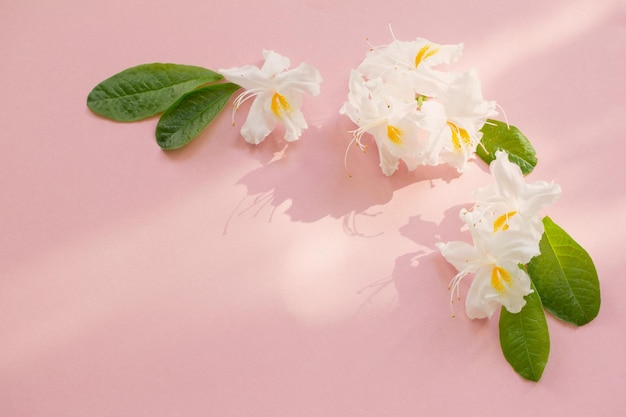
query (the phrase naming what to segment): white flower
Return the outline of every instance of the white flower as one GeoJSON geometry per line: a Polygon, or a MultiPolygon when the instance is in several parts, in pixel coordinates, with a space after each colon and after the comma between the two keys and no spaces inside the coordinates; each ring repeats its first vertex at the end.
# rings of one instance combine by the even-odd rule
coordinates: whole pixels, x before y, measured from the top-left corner
{"type": "Polygon", "coordinates": [[[485,227],[495,231],[511,229],[528,230],[533,233],[537,243],[543,234],[542,217],[540,211],[545,207],[551,204],[560,196],[561,187],[553,182],[537,181],[530,184],[526,183],[522,172],[519,166],[509,161],[507,153],[502,151],[497,151],[495,160],[490,163],[490,170],[495,182],[488,186],[475,191],[474,196],[476,203],[474,209],[474,223],[483,223],[485,227]]]}
{"type": "Polygon", "coordinates": [[[365,133],[374,135],[378,148],[383,172],[388,176],[396,171],[400,160],[405,162],[410,171],[421,165],[437,165],[444,162],[456,167],[460,173],[464,170],[469,159],[473,157],[481,136],[480,130],[488,118],[494,116],[496,103],[483,100],[480,81],[474,70],[463,73],[442,70],[439,66],[457,61],[462,52],[462,45],[439,45],[420,38],[411,42],[394,40],[391,44],[372,49],[350,77],[348,100],[339,112],[348,115],[359,127],[354,133],[354,141],[364,150],[360,137],[365,133]]]}
{"type": "Polygon", "coordinates": [[[471,211],[461,210],[460,217],[468,226],[472,236],[473,244],[461,242],[437,243],[442,255],[460,272],[451,280],[451,304],[455,295],[459,297],[459,284],[464,277],[471,273],[476,273],[466,297],[466,311],[469,318],[489,318],[499,305],[503,305],[509,312],[518,313],[525,304],[524,296],[531,292],[529,276],[519,265],[525,265],[533,257],[540,254],[539,244],[543,231],[540,210],[558,197],[561,191],[557,184],[540,181],[531,184],[527,184],[518,165],[510,162],[506,152],[498,151],[495,159],[489,166],[495,181],[492,185],[477,190],[474,195],[477,201],[471,211]]]}
{"type": "Polygon", "coordinates": [[[414,41],[401,41],[395,40],[387,46],[372,49],[357,69],[366,77],[370,79],[381,77],[386,83],[402,78],[409,81],[414,91],[418,94],[430,97],[435,96],[446,87],[450,80],[451,74],[447,72],[438,70],[434,67],[444,64],[449,64],[459,59],[462,53],[463,45],[444,45],[436,44],[422,38],[418,38],[414,41]]]}
{"type": "MultiPolygon", "coordinates": [[[[340,109],[340,114],[345,114],[360,127],[353,131],[354,141],[364,151],[366,147],[361,141],[362,134],[369,133],[374,137],[379,152],[381,169],[385,175],[391,175],[398,169],[399,161],[404,161],[410,171],[415,169],[419,163],[428,138],[427,130],[437,117],[436,113],[437,109],[418,111],[415,96],[411,89],[410,85],[398,85],[399,83],[385,83],[380,77],[372,80],[366,81],[358,71],[353,70],[350,77],[348,101],[340,109]]],[[[439,118],[444,121],[442,112],[439,118]]]]}
{"type": "Polygon", "coordinates": [[[433,143],[434,148],[438,150],[442,160],[446,163],[456,168],[460,172],[464,171],[467,163],[473,156],[482,136],[480,131],[487,119],[497,114],[495,101],[485,101],[482,95],[481,84],[475,69],[464,73],[457,74],[446,90],[436,98],[445,108],[447,121],[439,136],[433,143]]]}
{"type": "Polygon", "coordinates": [[[473,245],[458,241],[436,244],[442,254],[459,272],[450,282],[451,300],[452,305],[454,297],[460,298],[459,283],[469,274],[475,274],[466,297],[466,314],[470,319],[490,317],[501,304],[511,313],[518,313],[526,303],[524,296],[532,292],[528,275],[520,266],[527,263],[532,257],[539,254],[539,249],[537,243],[532,234],[525,231],[509,230],[494,233],[472,225],[467,211],[461,211],[461,217],[469,224],[473,239],[473,245]]]}
{"type": "Polygon", "coordinates": [[[316,68],[304,63],[293,69],[289,70],[291,60],[275,52],[263,50],[265,61],[261,69],[252,65],[247,65],[239,68],[223,69],[218,71],[229,81],[239,85],[247,90],[234,99],[234,110],[238,109],[243,102],[251,98],[255,98],[250,108],[248,116],[241,129],[241,134],[248,143],[259,144],[272,132],[280,121],[285,125],[285,141],[295,141],[300,137],[303,130],[307,128],[307,123],[301,111],[302,99],[304,93],[315,95],[319,94],[322,79],[316,68]]]}

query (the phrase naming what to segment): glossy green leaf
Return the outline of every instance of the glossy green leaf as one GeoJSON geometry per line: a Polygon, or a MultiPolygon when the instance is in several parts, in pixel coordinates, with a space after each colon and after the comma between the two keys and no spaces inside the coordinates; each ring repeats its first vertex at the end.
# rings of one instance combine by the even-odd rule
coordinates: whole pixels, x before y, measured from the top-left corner
{"type": "Polygon", "coordinates": [[[132,67],[114,75],[97,85],[89,94],[87,100],[88,107],[95,113],[117,121],[128,122],[144,119],[163,112],[184,94],[196,88],[208,83],[220,80],[223,78],[220,74],[204,68],[193,66],[175,64],[153,63],[132,67]]]}
{"type": "Polygon", "coordinates": [[[503,306],[500,315],[499,327],[501,348],[506,359],[518,374],[529,380],[538,381],[541,377],[548,360],[550,349],[550,341],[547,323],[540,296],[534,287],[535,291],[525,297],[526,304],[519,313],[510,313],[503,306]]]}
{"type": "Polygon", "coordinates": [[[541,297],[544,307],[559,319],[579,325],[583,325],[594,319],[599,312],[601,301],[599,282],[594,264],[588,253],[561,228],[548,217],[544,217],[543,222],[545,231],[540,242],[541,254],[531,259],[527,266],[527,270],[541,297]]]}
{"type": "Polygon", "coordinates": [[[495,159],[495,155],[496,151],[501,150],[506,151],[511,162],[517,164],[525,175],[531,172],[537,164],[536,152],[528,139],[522,133],[519,129],[500,121],[489,119],[484,125],[481,131],[483,133],[481,142],[476,150],[476,154],[488,164],[495,159]]]}
{"type": "Polygon", "coordinates": [[[193,91],[183,96],[164,113],[157,124],[156,135],[157,142],[161,148],[168,150],[180,148],[192,140],[221,112],[231,95],[241,87],[231,83],[224,83],[204,87],[193,91]]]}

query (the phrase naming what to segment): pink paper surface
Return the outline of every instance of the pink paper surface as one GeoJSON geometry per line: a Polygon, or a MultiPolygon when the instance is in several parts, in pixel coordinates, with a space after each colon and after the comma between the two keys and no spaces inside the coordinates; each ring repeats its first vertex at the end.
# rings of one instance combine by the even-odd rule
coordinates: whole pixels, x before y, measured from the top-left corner
{"type": "Polygon", "coordinates": [[[3,147],[0,160],[0,417],[391,416],[562,416],[621,415],[626,412],[626,324],[624,268],[626,123],[626,11],[621,1],[350,1],[231,1],[7,0],[0,7],[0,122],[3,147]],[[471,202],[472,189],[492,182],[484,163],[477,161],[461,177],[451,168],[402,169],[389,179],[380,172],[376,151],[348,153],[349,179],[344,168],[344,153],[354,126],[337,112],[346,99],[348,74],[362,59],[370,46],[390,43],[389,23],[397,39],[427,38],[437,43],[465,43],[461,67],[477,67],[485,97],[502,105],[510,121],[532,140],[540,161],[528,180],[556,180],[564,194],[546,213],[568,231],[593,257],[602,285],[602,309],[595,321],[578,329],[549,317],[551,355],[542,380],[535,384],[521,379],[501,356],[496,319],[469,321],[461,310],[451,319],[447,283],[456,272],[433,248],[436,241],[470,239],[459,231],[458,209],[471,202]],[[319,97],[306,97],[303,109],[310,125],[299,142],[286,145],[278,132],[256,147],[245,143],[238,133],[246,112],[236,113],[234,128],[227,110],[186,149],[163,153],[154,142],[155,119],[130,124],[114,123],[92,114],[86,107],[86,95],[100,81],[128,67],[149,62],[172,62],[218,69],[262,62],[262,49],[270,49],[318,68],[324,79],[319,97]]]}

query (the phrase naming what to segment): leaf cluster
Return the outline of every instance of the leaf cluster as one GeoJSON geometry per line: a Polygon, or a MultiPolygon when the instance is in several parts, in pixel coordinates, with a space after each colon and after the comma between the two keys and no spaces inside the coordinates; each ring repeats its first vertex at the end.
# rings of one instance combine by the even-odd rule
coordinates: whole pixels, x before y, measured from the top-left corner
{"type": "Polygon", "coordinates": [[[87,105],[95,114],[120,122],[132,122],[152,117],[162,113],[156,128],[156,139],[159,146],[166,150],[179,148],[189,143],[222,111],[231,96],[240,86],[232,83],[216,83],[224,79],[221,74],[202,67],[165,63],[152,63],[131,67],[112,76],[98,84],[88,95],[87,105]]]}

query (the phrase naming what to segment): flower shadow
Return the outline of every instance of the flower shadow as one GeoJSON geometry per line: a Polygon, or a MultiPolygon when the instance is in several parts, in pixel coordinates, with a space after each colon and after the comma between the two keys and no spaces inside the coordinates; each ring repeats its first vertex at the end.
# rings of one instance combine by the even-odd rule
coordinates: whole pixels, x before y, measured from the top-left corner
{"type": "Polygon", "coordinates": [[[392,199],[394,192],[417,182],[440,179],[449,182],[460,175],[448,166],[422,167],[415,171],[409,171],[402,165],[394,175],[387,177],[380,171],[377,151],[374,145],[364,154],[355,147],[347,149],[351,138],[350,130],[355,128],[346,117],[338,116],[334,118],[325,118],[324,122],[315,123],[307,130],[299,141],[286,144],[279,139],[280,131],[275,131],[253,152],[263,165],[243,176],[237,183],[246,187],[247,195],[233,213],[238,215],[247,210],[258,214],[263,207],[270,206],[273,214],[278,207],[284,208],[283,212],[294,222],[315,222],[328,216],[338,219],[344,219],[344,225],[351,223],[350,216],[366,213],[369,208],[385,204],[392,199]]]}
{"type": "MultiPolygon", "coordinates": [[[[449,297],[447,282],[455,273],[454,269],[439,253],[435,243],[442,241],[458,240],[461,234],[462,224],[457,213],[466,205],[457,205],[445,210],[443,219],[438,223],[422,219],[420,215],[411,217],[406,225],[400,228],[400,233],[417,244],[421,249],[415,252],[403,254],[396,259],[392,277],[398,294],[398,298],[401,308],[413,310],[428,301],[434,295],[446,301],[449,297]]],[[[448,303],[442,301],[441,307],[445,309],[448,303]]]]}

